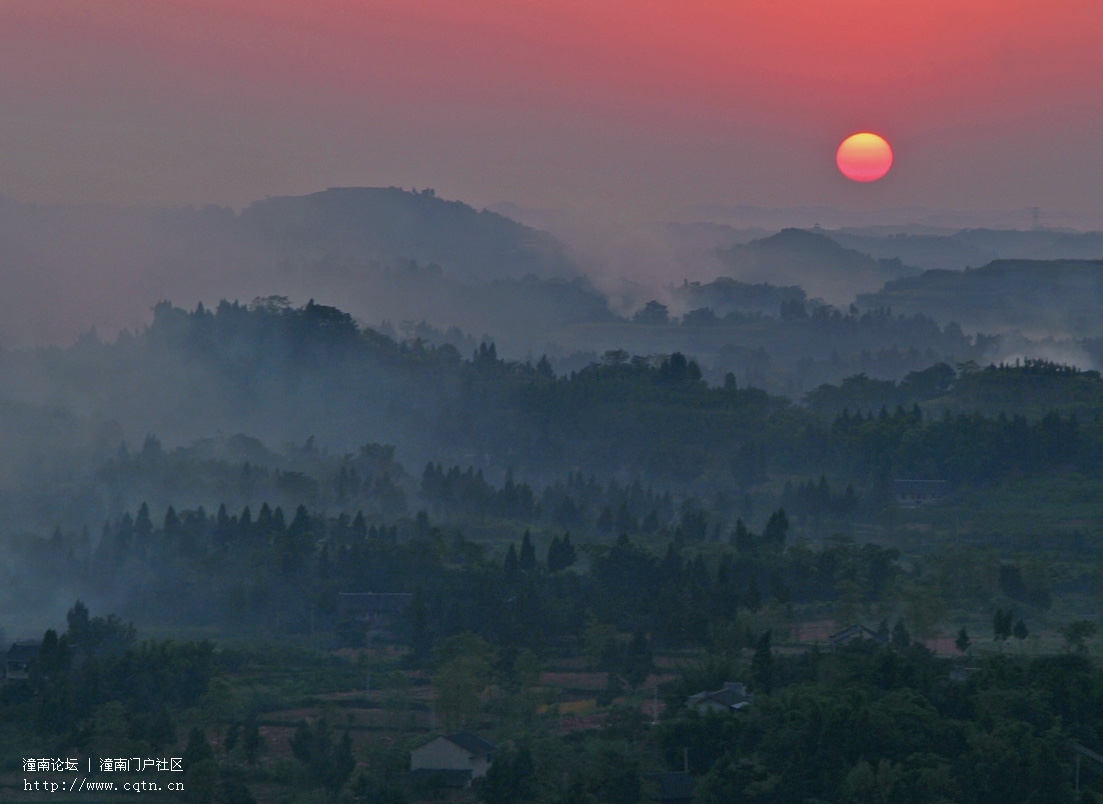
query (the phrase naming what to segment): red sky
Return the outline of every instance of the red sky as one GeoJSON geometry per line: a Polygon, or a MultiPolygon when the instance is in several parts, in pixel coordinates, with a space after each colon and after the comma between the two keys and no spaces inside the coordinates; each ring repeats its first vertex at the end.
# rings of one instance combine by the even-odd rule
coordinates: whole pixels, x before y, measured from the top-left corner
{"type": "Polygon", "coordinates": [[[652,215],[696,203],[872,207],[884,205],[987,209],[1033,206],[1103,216],[1103,5],[1096,0],[917,0],[911,3],[870,0],[385,0],[363,2],[252,0],[5,0],[0,6],[0,193],[27,200],[242,204],[254,198],[345,184],[424,186],[479,204],[508,200],[535,206],[608,206],[652,215]],[[877,185],[853,186],[835,172],[833,152],[843,137],[862,128],[879,132],[892,142],[898,162],[877,185]]]}

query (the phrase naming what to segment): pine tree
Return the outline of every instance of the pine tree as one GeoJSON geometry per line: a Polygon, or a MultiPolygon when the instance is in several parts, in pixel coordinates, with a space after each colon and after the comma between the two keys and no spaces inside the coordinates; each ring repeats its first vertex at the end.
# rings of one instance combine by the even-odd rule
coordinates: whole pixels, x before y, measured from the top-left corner
{"type": "Polygon", "coordinates": [[[755,652],[752,658],[751,667],[752,678],[755,686],[755,690],[768,694],[771,692],[774,679],[774,660],[771,648],[771,631],[767,630],[757,641],[755,652]]]}
{"type": "Polygon", "coordinates": [[[783,508],[780,508],[773,513],[768,521],[763,534],[763,542],[767,545],[780,549],[784,548],[789,525],[788,519],[783,508]]]}
{"type": "Polygon", "coordinates": [[[597,529],[603,533],[612,533],[614,522],[613,514],[610,507],[606,506],[601,513],[596,523],[597,529]]]}
{"type": "Polygon", "coordinates": [[[653,655],[643,629],[638,629],[635,633],[625,654],[622,669],[622,674],[633,690],[637,689],[647,678],[653,666],[653,655]]]}
{"type": "Polygon", "coordinates": [[[1019,641],[1021,650],[1025,640],[1029,634],[1028,629],[1023,619],[1019,619],[1016,623],[1012,631],[1012,635],[1019,641]]]}
{"type": "Polygon", "coordinates": [[[966,653],[971,645],[971,640],[964,626],[960,629],[954,644],[961,653],[966,653]]]}
{"type": "Polygon", "coordinates": [[[534,547],[532,543],[530,532],[527,529],[524,533],[518,564],[519,569],[523,572],[530,573],[534,571],[536,567],[536,556],[534,547]]]}
{"type": "Polygon", "coordinates": [[[562,544],[558,536],[555,536],[550,544],[547,557],[547,565],[550,572],[554,573],[558,572],[564,568],[562,561],[562,544]]]}
{"type": "Polygon", "coordinates": [[[357,541],[363,541],[366,537],[367,531],[365,519],[362,509],[358,511],[352,523],[352,536],[357,541]]]}
{"type": "Polygon", "coordinates": [[[749,554],[755,552],[755,539],[754,535],[746,526],[741,518],[737,518],[735,528],[731,538],[731,543],[740,553],[749,554]]]}
{"type": "Polygon", "coordinates": [[[129,557],[133,541],[133,531],[134,523],[130,513],[125,513],[121,519],[115,531],[113,543],[113,556],[116,562],[122,563],[129,557]]]}
{"type": "Polygon", "coordinates": [[[514,804],[532,801],[536,793],[536,775],[531,753],[527,747],[522,747],[514,752],[507,749],[498,754],[478,789],[478,797],[487,804],[514,804]]]}
{"type": "Polygon", "coordinates": [[[910,635],[901,617],[899,618],[894,626],[891,639],[893,646],[901,649],[905,649],[910,646],[911,642],[910,635]]]}
{"type": "Polygon", "coordinates": [[[1003,644],[1011,635],[1013,630],[1012,625],[1014,621],[1014,610],[1009,608],[1006,612],[1001,609],[997,609],[993,618],[993,640],[1003,644]]]}
{"type": "Polygon", "coordinates": [[[134,524],[134,544],[136,553],[143,558],[147,554],[150,544],[151,536],[153,528],[147,503],[143,502],[140,508],[134,524]]]}
{"type": "Polygon", "coordinates": [[[574,564],[576,560],[576,551],[570,540],[570,535],[568,531],[560,541],[559,537],[554,537],[548,552],[548,567],[550,572],[558,572],[574,564]]]}

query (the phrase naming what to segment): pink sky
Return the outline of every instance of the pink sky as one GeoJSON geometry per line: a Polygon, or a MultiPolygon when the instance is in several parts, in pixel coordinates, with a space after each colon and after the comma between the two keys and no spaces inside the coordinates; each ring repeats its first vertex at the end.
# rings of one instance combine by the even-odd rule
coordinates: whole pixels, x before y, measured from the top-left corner
{"type": "Polygon", "coordinates": [[[609,207],[630,213],[663,214],[690,204],[829,205],[862,209],[896,205],[995,210],[1031,206],[1103,216],[1103,6],[1095,0],[924,0],[907,4],[873,0],[385,0],[363,2],[252,0],[6,0],[0,6],[0,192],[22,200],[241,204],[258,197],[353,184],[434,187],[442,194],[482,205],[507,200],[533,206],[609,207]],[[838,176],[833,159],[838,142],[857,130],[876,130],[892,142],[897,162],[886,180],[858,186],[838,176]]]}

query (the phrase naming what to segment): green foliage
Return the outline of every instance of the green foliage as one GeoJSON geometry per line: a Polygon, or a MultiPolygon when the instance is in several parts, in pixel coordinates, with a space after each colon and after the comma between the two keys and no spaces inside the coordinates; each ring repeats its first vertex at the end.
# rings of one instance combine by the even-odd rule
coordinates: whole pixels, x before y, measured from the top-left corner
{"type": "Polygon", "coordinates": [[[1060,630],[1069,649],[1084,653],[1088,652],[1086,641],[1096,634],[1098,629],[1096,623],[1090,620],[1078,620],[1068,624],[1060,630]]]}
{"type": "Polygon", "coordinates": [[[945,682],[949,663],[919,649],[900,650],[865,646],[818,656],[815,664],[798,658],[780,673],[795,680],[738,714],[664,722],[658,736],[668,764],[677,768],[687,747],[691,770],[702,778],[696,796],[706,802],[741,800],[810,801],[998,802],[1012,800],[1064,801],[1070,793],[1071,771],[1066,729],[1100,717],[1093,703],[1103,699],[1103,674],[1077,654],[1024,661],[992,656],[968,683],[945,682]]]}
{"type": "Polygon", "coordinates": [[[892,630],[891,637],[891,642],[894,647],[901,649],[907,648],[911,643],[911,635],[906,627],[902,618],[898,618],[892,630]]]}
{"type": "Polygon", "coordinates": [[[773,688],[775,677],[774,659],[771,647],[771,631],[767,630],[759,639],[756,645],[751,664],[751,674],[755,691],[769,694],[773,688]]]}
{"type": "Polygon", "coordinates": [[[69,631],[59,637],[52,629],[45,634],[38,658],[32,665],[28,686],[33,696],[21,706],[36,730],[43,735],[68,735],[75,743],[86,746],[107,739],[106,735],[158,747],[175,742],[175,727],[168,707],[196,706],[207,692],[212,673],[213,646],[209,643],[182,643],[147,641],[134,645],[134,627],[123,624],[116,616],[90,618],[87,608],[79,600],[69,612],[69,631]]]}
{"type": "Polygon", "coordinates": [[[312,724],[305,721],[300,723],[289,744],[295,757],[305,768],[313,785],[324,787],[332,791],[338,791],[349,778],[355,767],[355,760],[352,755],[349,733],[345,731],[339,741],[334,741],[331,730],[324,715],[312,724]]]}
{"type": "Polygon", "coordinates": [[[965,627],[962,626],[955,640],[955,646],[962,655],[967,652],[972,645],[972,641],[965,627]]]}
{"type": "Polygon", "coordinates": [[[449,638],[438,647],[436,669],[433,679],[437,694],[435,705],[437,714],[448,729],[454,729],[472,723],[481,708],[483,692],[490,682],[492,669],[496,659],[494,649],[479,636],[469,632],[449,638]]]}
{"type": "Polygon", "coordinates": [[[527,747],[522,746],[515,750],[504,749],[498,753],[483,780],[479,783],[477,791],[479,799],[487,804],[513,804],[532,800],[536,790],[536,776],[531,752],[527,747]]]}
{"type": "Polygon", "coordinates": [[[1028,637],[1029,631],[1023,619],[1019,619],[1016,623],[1012,631],[1012,634],[1020,643],[1028,637]]]}
{"type": "Polygon", "coordinates": [[[554,537],[549,548],[547,559],[548,570],[553,573],[558,572],[575,564],[577,557],[576,549],[570,540],[570,534],[568,531],[561,541],[558,536],[554,537]]]}
{"type": "Polygon", "coordinates": [[[1005,611],[998,608],[993,616],[993,639],[1001,643],[1006,641],[1012,635],[1014,618],[1014,609],[1009,609],[1005,611]]]}

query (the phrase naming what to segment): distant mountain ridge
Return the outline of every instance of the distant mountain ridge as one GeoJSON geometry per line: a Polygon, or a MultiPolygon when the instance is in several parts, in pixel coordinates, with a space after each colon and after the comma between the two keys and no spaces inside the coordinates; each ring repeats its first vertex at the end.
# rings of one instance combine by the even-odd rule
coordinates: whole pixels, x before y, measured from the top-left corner
{"type": "Polygon", "coordinates": [[[977,267],[998,259],[1103,259],[1103,232],[1075,232],[1044,229],[1025,230],[964,229],[950,234],[930,234],[898,233],[885,235],[863,230],[839,230],[829,232],[832,239],[846,247],[867,253],[876,258],[896,258],[924,269],[960,270],[968,266],[977,267]]]}
{"type": "Polygon", "coordinates": [[[577,271],[553,236],[486,209],[479,211],[460,201],[445,201],[430,190],[415,192],[398,188],[342,187],[302,196],[275,197],[255,202],[241,212],[239,221],[243,229],[296,256],[370,258],[385,261],[401,259],[435,263],[465,279],[519,278],[529,274],[541,277],[578,275],[577,271]]]}
{"type": "Polygon", "coordinates": [[[1001,331],[1013,328],[1022,330],[1081,336],[1103,334],[1103,322],[1099,315],[1103,307],[1103,260],[996,260],[982,267],[963,271],[929,270],[917,276],[888,282],[881,291],[860,295],[859,306],[870,307],[887,306],[898,312],[922,312],[944,321],[953,320],[968,328],[1001,331]]]}
{"type": "Polygon", "coordinates": [[[849,302],[857,292],[873,290],[881,286],[884,281],[917,272],[895,259],[879,261],[864,253],[843,247],[826,232],[790,228],[771,236],[719,250],[717,256],[734,278],[747,282],[780,285],[800,285],[812,296],[819,296],[835,304],[849,302]]]}
{"type": "MultiPolygon", "coordinates": [[[[437,197],[433,191],[414,192],[393,188],[336,188],[301,196],[276,197],[255,202],[240,213],[224,207],[182,208],[134,208],[0,204],[0,279],[6,287],[0,298],[0,344],[65,343],[94,326],[107,333],[145,325],[153,305],[166,298],[189,304],[226,298],[248,301],[257,296],[285,295],[298,302],[311,298],[340,304],[365,320],[400,317],[419,319],[435,312],[415,304],[392,304],[386,295],[384,274],[396,265],[417,264],[451,285],[465,287],[503,280],[518,282],[531,275],[543,280],[576,281],[582,276],[554,236],[494,213],[437,197]]],[[[447,297],[448,289],[439,287],[436,295],[447,297]]]]}

